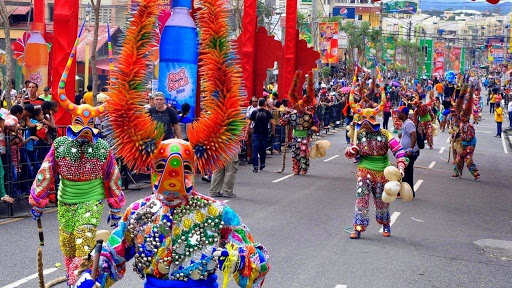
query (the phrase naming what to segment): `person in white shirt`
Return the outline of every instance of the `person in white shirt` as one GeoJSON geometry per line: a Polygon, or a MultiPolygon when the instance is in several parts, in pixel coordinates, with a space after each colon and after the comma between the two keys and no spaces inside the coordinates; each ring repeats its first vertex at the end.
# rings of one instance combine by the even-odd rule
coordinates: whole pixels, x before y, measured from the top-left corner
{"type": "MultiPolygon", "coordinates": [[[[250,162],[252,158],[252,139],[254,123],[253,122],[249,122],[250,124],[247,135],[246,143],[247,161],[250,162]]],[[[252,97],[251,100],[250,104],[247,108],[246,113],[246,119],[249,120],[252,113],[254,111],[258,110],[258,98],[256,97],[252,97]]]]}

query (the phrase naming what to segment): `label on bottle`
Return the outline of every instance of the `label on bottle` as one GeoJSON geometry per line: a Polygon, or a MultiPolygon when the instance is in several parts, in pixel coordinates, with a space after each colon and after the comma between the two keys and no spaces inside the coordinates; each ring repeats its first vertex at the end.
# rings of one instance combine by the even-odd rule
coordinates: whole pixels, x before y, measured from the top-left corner
{"type": "Polygon", "coordinates": [[[180,111],[182,104],[187,103],[191,106],[191,110],[189,114],[189,118],[194,118],[194,108],[196,105],[196,96],[197,74],[197,65],[185,63],[160,63],[159,66],[158,90],[164,93],[166,102],[180,111]]]}

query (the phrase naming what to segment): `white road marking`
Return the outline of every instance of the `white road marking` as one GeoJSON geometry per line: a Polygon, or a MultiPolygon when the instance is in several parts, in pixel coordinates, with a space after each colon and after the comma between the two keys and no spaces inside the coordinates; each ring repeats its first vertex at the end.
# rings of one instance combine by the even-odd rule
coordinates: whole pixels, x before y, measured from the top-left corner
{"type": "Polygon", "coordinates": [[[481,133],[485,133],[490,134],[494,132],[489,131],[482,131],[476,130],[475,132],[481,133]]]}
{"type": "Polygon", "coordinates": [[[273,181],[273,183],[276,183],[286,179],[293,176],[295,174],[289,174],[289,175],[282,177],[273,181]]]}
{"type": "Polygon", "coordinates": [[[441,154],[444,152],[445,148],[446,147],[441,147],[440,151],[438,152],[441,154]]]}
{"type": "Polygon", "coordinates": [[[451,138],[449,138],[445,141],[448,143],[449,143],[451,138]]]}
{"type": "Polygon", "coordinates": [[[324,160],[324,162],[327,162],[336,158],[340,156],[341,155],[336,155],[334,156],[324,160]]]}
{"type": "MultiPolygon", "coordinates": [[[[401,213],[402,212],[393,212],[392,216],[391,214],[391,219],[390,226],[392,226],[398,217],[401,213]]],[[[379,231],[381,233],[383,232],[383,228],[381,227],[379,231]]]]}
{"type": "Polygon", "coordinates": [[[414,186],[414,191],[417,191],[419,187],[420,187],[423,182],[423,180],[419,179],[414,186]]]}
{"type": "Polygon", "coordinates": [[[425,222],[422,220],[420,220],[413,217],[410,218],[413,220],[419,222],[425,222]]]}
{"type": "Polygon", "coordinates": [[[502,132],[501,138],[503,147],[505,153],[508,154],[508,152],[504,138],[505,134],[502,132]]]}
{"type": "MultiPolygon", "coordinates": [[[[11,288],[18,287],[23,284],[29,281],[38,277],[38,274],[36,273],[34,274],[29,276],[12,283],[2,287],[3,288],[11,288]]],[[[54,272],[58,270],[58,268],[51,268],[43,271],[43,274],[46,275],[54,272]]]]}
{"type": "Polygon", "coordinates": [[[347,288],[347,285],[343,285],[339,284],[334,287],[336,288],[347,288]]]}
{"type": "Polygon", "coordinates": [[[430,169],[432,169],[436,163],[436,161],[432,161],[432,163],[427,167],[430,169]]]}

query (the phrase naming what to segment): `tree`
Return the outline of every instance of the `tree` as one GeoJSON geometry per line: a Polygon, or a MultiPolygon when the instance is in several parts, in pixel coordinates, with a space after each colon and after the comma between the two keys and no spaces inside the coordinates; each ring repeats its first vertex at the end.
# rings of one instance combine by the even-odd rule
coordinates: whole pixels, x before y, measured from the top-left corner
{"type": "Polygon", "coordinates": [[[10,97],[10,90],[16,88],[11,86],[11,79],[13,79],[13,55],[11,47],[10,29],[10,25],[8,17],[7,9],[4,1],[0,1],[0,19],[2,23],[3,21],[4,27],[5,41],[6,63],[6,76],[4,81],[5,85],[6,93],[4,93],[7,104],[8,109],[11,109],[12,101],[10,97]]]}
{"type": "Polygon", "coordinates": [[[420,47],[417,43],[404,40],[399,40],[396,44],[396,49],[402,51],[406,58],[405,63],[406,71],[411,75],[417,75],[417,70],[418,72],[419,67],[423,67],[424,61],[424,55],[422,55],[420,47]]]}
{"type": "Polygon", "coordinates": [[[297,28],[299,31],[299,33],[306,31],[309,26],[309,21],[308,16],[298,11],[297,14],[297,28]]]}
{"type": "MultiPolygon", "coordinates": [[[[346,22],[340,26],[340,30],[346,32],[348,39],[348,55],[352,55],[352,51],[357,47],[358,53],[357,58],[362,60],[365,52],[366,41],[373,43],[377,43],[376,47],[380,47],[382,32],[378,29],[372,29],[369,22],[364,21],[359,25],[357,25],[353,22],[346,22]]],[[[353,68],[354,61],[353,57],[348,57],[347,62],[347,67],[350,72],[353,68]]],[[[378,53],[380,59],[381,53],[378,53]]]]}
{"type": "Polygon", "coordinates": [[[92,49],[91,59],[92,73],[92,84],[93,102],[96,106],[96,98],[98,82],[99,82],[98,78],[96,65],[97,51],[98,34],[99,26],[99,14],[100,10],[101,0],[95,0],[97,1],[91,0],[90,1],[93,11],[95,18],[94,25],[93,40],[91,49],[92,49]]]}

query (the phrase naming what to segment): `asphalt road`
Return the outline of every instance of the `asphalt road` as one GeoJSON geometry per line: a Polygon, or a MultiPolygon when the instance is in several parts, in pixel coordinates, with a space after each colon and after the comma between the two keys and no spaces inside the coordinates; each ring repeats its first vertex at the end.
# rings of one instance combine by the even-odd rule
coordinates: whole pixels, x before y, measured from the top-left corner
{"type": "MultiPolygon", "coordinates": [[[[351,240],[344,229],[351,226],[355,199],[355,177],[356,165],[342,155],[345,148],[344,131],[327,137],[333,144],[325,158],[312,160],[308,176],[293,176],[278,180],[291,174],[291,161],[288,156],[286,172],[282,174],[275,173],[281,166],[281,157],[276,155],[268,159],[265,171],[254,174],[251,165],[242,165],[237,175],[235,191],[238,197],[229,201],[229,205],[238,213],[251,230],[256,240],[264,244],[270,252],[271,269],[266,279],[265,287],[312,287],[316,288],[371,287],[512,287],[512,261],[503,260],[497,255],[487,255],[472,243],[481,239],[512,240],[512,180],[510,172],[512,168],[512,149],[495,137],[495,123],[486,111],[484,120],[476,128],[478,141],[475,159],[482,175],[480,181],[474,181],[466,169],[461,179],[451,179],[453,165],[446,162],[448,154],[448,132],[440,133],[435,139],[434,150],[424,149],[416,162],[415,181],[418,186],[415,200],[406,204],[399,199],[391,204],[394,221],[391,238],[383,238],[379,232],[380,227],[372,220],[368,229],[359,240],[351,240]]],[[[38,245],[36,225],[32,219],[1,221],[0,228],[0,287],[37,287],[36,253],[38,245]]],[[[42,217],[46,241],[43,255],[47,281],[64,275],[64,271],[52,269],[62,258],[58,245],[56,212],[47,212],[42,217]]],[[[116,287],[142,287],[142,281],[129,268],[127,276],[116,287]]],[[[132,202],[150,193],[146,188],[141,191],[127,191],[128,202],[132,202]]],[[[197,179],[197,191],[208,193],[209,185],[197,179]]],[[[102,223],[99,228],[106,229],[106,224],[102,223]]]]}

